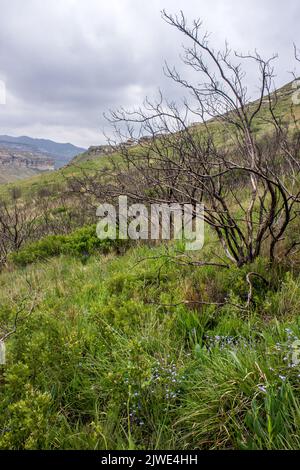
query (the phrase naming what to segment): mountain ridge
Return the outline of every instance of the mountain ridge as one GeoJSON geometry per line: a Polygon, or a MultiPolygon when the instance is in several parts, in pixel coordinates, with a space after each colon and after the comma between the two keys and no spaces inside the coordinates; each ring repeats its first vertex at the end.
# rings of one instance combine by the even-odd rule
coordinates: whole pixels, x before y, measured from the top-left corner
{"type": "Polygon", "coordinates": [[[0,163],[1,167],[0,176],[0,183],[12,182],[16,180],[25,178],[32,176],[41,172],[50,171],[61,168],[67,164],[77,155],[87,150],[69,143],[60,143],[47,139],[34,138],[26,136],[15,137],[7,135],[0,135],[0,163]]]}
{"type": "Polygon", "coordinates": [[[41,152],[44,152],[54,156],[60,157],[62,161],[63,160],[69,160],[78,154],[87,150],[82,147],[76,146],[70,143],[62,143],[54,141],[50,139],[38,138],[34,138],[27,136],[21,136],[17,137],[6,135],[0,135],[0,144],[12,144],[29,146],[41,152]]]}

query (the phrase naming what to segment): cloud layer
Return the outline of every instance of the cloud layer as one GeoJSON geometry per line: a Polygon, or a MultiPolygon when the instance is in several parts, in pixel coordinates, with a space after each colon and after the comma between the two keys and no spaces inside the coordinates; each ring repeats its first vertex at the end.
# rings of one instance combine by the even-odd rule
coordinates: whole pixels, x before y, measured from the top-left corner
{"type": "MultiPolygon", "coordinates": [[[[246,0],[242,2],[237,0],[187,0],[153,0],[149,2],[138,0],[42,0],[0,0],[0,80],[5,80],[7,91],[7,105],[0,105],[0,134],[23,135],[51,138],[58,141],[70,141],[75,144],[87,146],[105,142],[102,131],[107,124],[102,116],[106,110],[120,106],[131,107],[140,104],[146,95],[153,96],[160,86],[170,98],[179,99],[182,92],[165,78],[162,69],[165,60],[180,67],[178,57],[183,39],[180,34],[162,21],[160,11],[164,8],[169,12],[175,13],[182,9],[190,19],[201,17],[204,23],[204,28],[213,33],[211,38],[218,48],[227,38],[232,47],[245,52],[252,51],[256,48],[266,57],[277,51],[280,56],[277,69],[279,86],[291,78],[287,72],[293,69],[292,44],[298,40],[300,17],[300,8],[298,0],[264,0],[246,0]]],[[[249,70],[248,78],[250,89],[255,83],[254,74],[249,70]]]]}

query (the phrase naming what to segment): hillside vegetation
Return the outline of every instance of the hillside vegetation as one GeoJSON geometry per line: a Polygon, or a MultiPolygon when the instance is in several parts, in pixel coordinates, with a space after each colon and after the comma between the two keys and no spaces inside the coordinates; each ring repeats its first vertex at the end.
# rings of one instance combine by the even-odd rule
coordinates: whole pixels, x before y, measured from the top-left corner
{"type": "Polygon", "coordinates": [[[262,83],[260,100],[249,104],[242,82],[244,75],[240,67],[230,62],[230,50],[220,53],[208,48],[207,35],[200,36],[201,23],[197,20],[189,28],[183,14],[174,17],[163,12],[163,19],[190,38],[197,47],[185,48],[185,62],[206,75],[208,81],[200,88],[183,80],[175,70],[168,69],[171,78],[193,92],[205,116],[210,113],[216,118],[195,125],[183,120],[175,104],[169,103],[167,109],[147,101],[145,107],[127,114],[123,109],[112,113],[111,121],[116,128],[125,123],[129,132],[139,136],[119,145],[113,154],[97,157],[87,151],[61,170],[0,187],[0,337],[1,355],[6,349],[6,361],[0,367],[0,449],[299,449],[300,405],[300,260],[299,249],[300,160],[299,105],[292,100],[293,87],[291,83],[275,93],[270,92],[273,74],[270,61],[263,61],[257,53],[250,58],[258,68],[262,83]],[[201,251],[185,251],[185,240],[100,240],[96,235],[96,207],[101,202],[114,203],[120,194],[125,194],[131,202],[142,202],[147,208],[152,203],[190,203],[193,212],[197,204],[205,202],[205,244],[201,251]],[[221,74],[221,83],[209,72],[202,53],[207,53],[221,74]]]}
{"type": "MultiPolygon", "coordinates": [[[[37,194],[41,189],[48,188],[54,194],[65,187],[67,179],[81,175],[83,171],[91,175],[95,174],[103,169],[111,167],[111,162],[115,159],[119,159],[119,151],[114,151],[112,146],[111,156],[106,155],[96,156],[88,151],[84,152],[73,159],[68,165],[61,169],[51,172],[18,181],[17,186],[21,189],[23,196],[29,195],[31,197],[37,194]]],[[[277,91],[277,113],[285,124],[293,127],[292,119],[295,117],[297,123],[300,119],[300,105],[294,105],[294,116],[291,116],[291,95],[296,92],[292,81],[277,91]]],[[[264,103],[262,108],[256,120],[256,134],[264,136],[272,126],[266,120],[268,112],[268,104],[264,103]]],[[[222,134],[222,127],[218,122],[212,119],[209,124],[213,134],[217,136],[222,134]]],[[[12,190],[16,185],[15,181],[5,185],[0,185],[0,196],[4,196],[12,190]]],[[[198,122],[193,128],[195,132],[200,134],[205,131],[204,125],[198,122]]],[[[220,138],[220,145],[224,144],[220,138]]]]}
{"type": "MultiPolygon", "coordinates": [[[[300,338],[299,308],[300,300],[299,259],[295,256],[293,266],[281,264],[270,267],[262,255],[253,265],[242,268],[221,269],[216,266],[196,267],[175,262],[182,246],[171,243],[158,246],[119,246],[116,242],[100,244],[94,226],[63,236],[51,236],[32,243],[10,256],[8,267],[0,274],[0,324],[4,333],[16,330],[7,341],[7,364],[1,367],[0,449],[230,449],[299,449],[300,402],[299,383],[300,371],[297,361],[300,338]],[[245,276],[250,270],[261,274],[267,283],[258,277],[253,280],[253,295],[250,307],[246,307],[249,286],[245,276]]],[[[42,186],[66,184],[61,171],[24,181],[20,186],[27,198],[42,186]]],[[[193,255],[189,261],[217,262],[222,254],[213,234],[207,227],[205,249],[193,255]]],[[[109,162],[108,158],[87,162],[91,170],[109,162]]],[[[80,170],[71,166],[64,171],[70,175],[80,170]]]]}
{"type": "MultiPolygon", "coordinates": [[[[267,278],[267,287],[258,277],[255,281],[253,301],[250,309],[241,309],[246,303],[248,288],[245,278],[247,269],[180,266],[170,258],[181,246],[172,245],[156,247],[139,246],[116,256],[115,250],[83,257],[77,254],[48,258],[1,274],[0,281],[1,324],[13,329],[16,312],[19,311],[17,331],[7,342],[7,364],[1,368],[0,448],[5,449],[13,448],[80,449],[216,449],[225,448],[248,449],[294,449],[300,447],[298,430],[300,422],[299,383],[300,367],[293,362],[295,349],[300,339],[299,310],[300,296],[300,279],[296,270],[291,272],[279,266],[270,270],[262,257],[251,268],[267,278]],[[229,298],[227,305],[221,306],[224,296],[229,298]],[[204,305],[205,301],[217,305],[204,305]]],[[[216,243],[208,233],[203,259],[213,260],[216,243]]]]}

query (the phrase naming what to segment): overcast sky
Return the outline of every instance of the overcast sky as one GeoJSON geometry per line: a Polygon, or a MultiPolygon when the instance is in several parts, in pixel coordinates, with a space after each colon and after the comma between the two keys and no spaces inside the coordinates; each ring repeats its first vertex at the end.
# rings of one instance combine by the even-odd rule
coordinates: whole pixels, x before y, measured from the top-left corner
{"type": "MultiPolygon", "coordinates": [[[[212,32],[211,41],[218,47],[227,39],[233,48],[246,52],[257,49],[264,57],[278,51],[277,84],[281,85],[292,78],[288,73],[294,66],[292,45],[294,41],[299,44],[300,4],[298,0],[131,0],[0,0],[0,79],[6,83],[7,105],[0,105],[0,134],[21,135],[50,138],[62,142],[69,142],[87,147],[105,142],[102,132],[106,125],[102,115],[106,110],[120,106],[132,107],[141,103],[146,95],[154,96],[159,86],[170,98],[179,99],[182,91],[170,83],[164,76],[162,69],[165,59],[171,64],[178,64],[182,37],[161,19],[160,11],[164,8],[173,14],[183,9],[189,19],[201,17],[205,29],[212,32]]],[[[254,82],[254,75],[250,71],[248,78],[250,89],[254,82]]]]}

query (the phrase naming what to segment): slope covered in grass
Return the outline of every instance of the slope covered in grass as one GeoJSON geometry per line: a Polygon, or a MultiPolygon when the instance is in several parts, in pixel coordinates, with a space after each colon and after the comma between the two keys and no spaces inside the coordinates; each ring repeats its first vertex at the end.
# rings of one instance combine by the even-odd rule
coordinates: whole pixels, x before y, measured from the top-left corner
{"type": "MultiPolygon", "coordinates": [[[[92,152],[87,151],[75,157],[66,167],[59,170],[42,174],[16,182],[7,184],[0,184],[0,197],[4,197],[10,190],[16,186],[20,188],[23,194],[31,197],[37,194],[39,190],[47,188],[54,193],[61,190],[65,186],[67,178],[80,175],[83,171],[87,174],[92,174],[110,166],[111,161],[119,157],[118,151],[114,152],[110,155],[96,155],[92,152]]],[[[289,124],[292,129],[294,125],[293,122],[299,123],[300,115],[300,107],[299,103],[293,104],[292,97],[294,93],[298,94],[292,82],[280,88],[276,93],[276,114],[283,123],[289,124]]],[[[261,109],[255,120],[255,130],[257,134],[262,136],[267,132],[272,130],[269,120],[268,109],[269,105],[266,99],[261,109]]],[[[209,127],[216,138],[216,142],[220,141],[220,145],[224,145],[224,138],[221,124],[216,120],[212,119],[209,123],[209,127]]],[[[193,127],[195,132],[206,132],[204,124],[200,124],[193,127]]],[[[249,107],[253,106],[250,102],[249,107]]],[[[275,94],[273,98],[275,101],[275,94]]]]}
{"type": "MultiPolygon", "coordinates": [[[[7,341],[7,364],[1,368],[0,448],[5,449],[68,449],[212,449],[299,448],[300,400],[299,379],[300,369],[295,360],[294,349],[300,337],[299,314],[300,278],[277,268],[270,270],[262,258],[249,268],[267,277],[268,285],[256,279],[251,309],[243,310],[247,297],[246,269],[180,266],[168,257],[175,254],[178,247],[170,245],[157,247],[142,246],[131,249],[121,256],[96,254],[86,259],[65,255],[4,272],[0,276],[0,324],[12,327],[17,309],[21,310],[17,330],[7,341]],[[231,301],[227,306],[203,305],[199,302],[221,303],[226,296],[231,301]]],[[[212,260],[215,245],[212,239],[205,246],[203,256],[212,260]]]]}
{"type": "MultiPolygon", "coordinates": [[[[294,254],[291,264],[270,265],[262,256],[254,264],[238,268],[232,265],[226,268],[178,263],[180,244],[142,245],[128,246],[100,243],[95,234],[95,227],[90,226],[34,240],[9,256],[9,261],[0,274],[0,330],[6,334],[6,364],[0,367],[0,449],[283,449],[300,449],[299,429],[300,421],[300,369],[298,359],[300,348],[300,326],[299,315],[300,293],[299,260],[294,254]],[[251,280],[252,294],[249,300],[249,272],[258,273],[251,280]]],[[[58,197],[67,177],[78,174],[82,166],[91,173],[109,164],[111,158],[118,158],[118,154],[92,159],[85,155],[63,170],[20,182],[22,196],[33,200],[41,189],[50,188],[50,197],[58,197]]],[[[204,249],[191,255],[190,261],[220,262],[222,255],[218,243],[207,229],[204,249]]],[[[291,89],[287,88],[279,97],[282,117],[287,119],[291,89]]],[[[296,218],[287,236],[291,242],[298,234],[298,223],[296,218]]],[[[265,123],[257,121],[257,132],[266,132],[265,123]]],[[[3,198],[13,186],[3,185],[0,189],[3,198]]]]}

